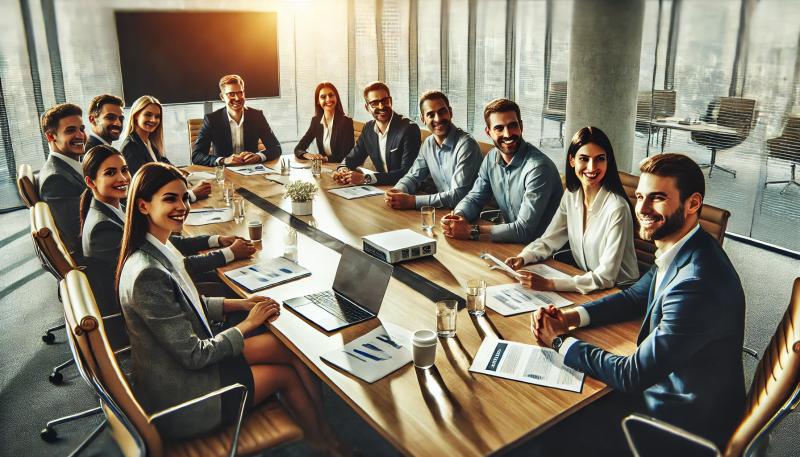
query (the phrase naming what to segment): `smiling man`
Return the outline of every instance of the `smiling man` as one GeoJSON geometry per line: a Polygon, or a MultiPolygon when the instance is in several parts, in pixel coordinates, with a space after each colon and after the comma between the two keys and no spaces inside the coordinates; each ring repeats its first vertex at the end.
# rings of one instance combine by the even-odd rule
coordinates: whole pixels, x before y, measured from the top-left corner
{"type": "Polygon", "coordinates": [[[448,238],[477,240],[483,237],[495,242],[527,243],[542,235],[558,207],[563,192],[558,171],[552,160],[531,144],[522,139],[523,129],[519,107],[515,102],[505,99],[497,99],[488,103],[484,110],[487,135],[491,137],[495,146],[484,159],[479,169],[478,176],[471,190],[455,208],[452,212],[441,219],[442,230],[448,238]],[[503,219],[502,223],[495,224],[477,220],[481,211],[494,197],[503,219]]]}
{"type": "MultiPolygon", "coordinates": [[[[563,354],[566,365],[583,372],[622,392],[631,393],[641,399],[646,413],[710,439],[723,449],[743,413],[745,397],[741,351],[743,341],[745,298],[739,277],[720,244],[700,227],[699,220],[705,190],[703,174],[697,164],[687,157],[679,154],[662,154],[645,159],[640,168],[642,173],[636,192],[636,214],[641,239],[654,241],[657,247],[655,266],[627,290],[563,312],[557,309],[538,310],[534,316],[534,335],[538,342],[563,354]],[[593,345],[565,335],[570,328],[601,325],[638,318],[645,317],[637,341],[637,350],[630,356],[617,355],[593,345]]],[[[616,442],[623,451],[625,442],[619,422],[629,411],[620,411],[617,418],[591,422],[591,427],[574,427],[573,431],[591,429],[607,443],[616,442]]],[[[599,441],[588,439],[585,447],[592,448],[599,441]]],[[[609,454],[620,455],[611,448],[609,454]]]]}
{"type": "Polygon", "coordinates": [[[112,142],[118,140],[121,134],[124,117],[123,113],[124,101],[115,95],[103,94],[93,98],[88,109],[91,128],[85,149],[87,152],[92,148],[98,145],[103,144],[110,146],[112,142]]]}
{"type": "Polygon", "coordinates": [[[468,134],[452,124],[452,109],[446,95],[439,91],[428,91],[421,96],[419,104],[421,117],[432,134],[423,142],[418,156],[408,173],[399,181],[395,187],[387,191],[385,199],[387,206],[394,209],[417,209],[423,206],[445,207],[454,208],[471,188],[475,180],[482,158],[478,143],[468,134]],[[427,195],[413,195],[428,178],[432,178],[438,193],[427,195]]]}
{"type": "Polygon", "coordinates": [[[44,113],[41,120],[41,126],[49,146],[49,156],[38,176],[40,199],[48,204],[62,240],[75,259],[79,259],[81,254],[79,233],[80,229],[79,214],[79,202],[82,192],[86,189],[80,160],[85,151],[86,137],[81,108],[73,104],[64,103],[54,106],[44,113]]]}

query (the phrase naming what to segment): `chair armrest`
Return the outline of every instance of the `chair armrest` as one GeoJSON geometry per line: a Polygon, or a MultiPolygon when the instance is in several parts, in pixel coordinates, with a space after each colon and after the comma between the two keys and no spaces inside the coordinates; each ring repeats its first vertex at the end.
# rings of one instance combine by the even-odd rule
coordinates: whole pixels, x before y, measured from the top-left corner
{"type": "Polygon", "coordinates": [[[745,354],[752,356],[755,360],[759,360],[759,354],[754,350],[745,346],[742,347],[742,352],[745,354]]]}
{"type": "Polygon", "coordinates": [[[622,421],[623,430],[630,449],[635,457],[647,457],[651,455],[677,455],[708,456],[720,457],[721,453],[714,443],[705,438],[696,435],[681,428],[645,415],[635,413],[625,417],[622,421]]]}
{"type": "Polygon", "coordinates": [[[162,417],[181,410],[185,408],[221,395],[227,392],[237,390],[241,390],[241,400],[233,437],[230,450],[229,456],[234,457],[237,455],[238,441],[245,408],[248,391],[246,387],[239,383],[229,385],[203,395],[165,409],[151,415],[147,421],[151,423],[162,417]]]}

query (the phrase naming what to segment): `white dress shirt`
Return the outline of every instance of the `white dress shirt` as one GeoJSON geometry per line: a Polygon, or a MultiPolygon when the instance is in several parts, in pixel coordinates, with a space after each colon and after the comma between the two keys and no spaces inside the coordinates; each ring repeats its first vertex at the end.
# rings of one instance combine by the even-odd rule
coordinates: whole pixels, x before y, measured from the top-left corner
{"type": "MultiPolygon", "coordinates": [[[[243,124],[245,117],[244,111],[248,108],[244,107],[241,118],[238,122],[234,120],[229,111],[226,108],[226,113],[228,118],[231,131],[232,147],[232,155],[240,153],[244,151],[244,131],[243,124]]],[[[255,152],[260,158],[262,162],[266,160],[266,156],[260,152],[255,152]]],[[[219,157],[216,161],[218,166],[224,159],[224,157],[219,157]]]]}
{"type": "Polygon", "coordinates": [[[331,117],[330,124],[327,123],[325,115],[323,114],[320,122],[323,127],[323,151],[320,152],[326,156],[332,156],[331,145],[331,141],[334,119],[334,117],[331,117]]]}
{"type": "Polygon", "coordinates": [[[384,169],[382,170],[378,170],[376,171],[388,172],[388,167],[386,161],[386,147],[387,143],[388,135],[393,117],[393,113],[392,116],[387,124],[385,131],[382,133],[379,128],[376,120],[374,126],[374,130],[378,137],[379,143],[379,150],[381,158],[383,163],[384,169]]]}
{"type": "Polygon", "coordinates": [[[125,214],[122,210],[121,208],[115,207],[99,200],[97,200],[111,210],[114,213],[118,216],[123,223],[124,224],[126,218],[125,214]]]}
{"type": "Polygon", "coordinates": [[[83,176],[83,171],[81,162],[56,151],[50,150],[50,154],[62,160],[75,170],[80,176],[83,176]]]}
{"type": "Polygon", "coordinates": [[[111,144],[101,137],[97,135],[90,131],[89,136],[95,138],[101,142],[101,144],[108,145],[110,146],[111,144]]]}

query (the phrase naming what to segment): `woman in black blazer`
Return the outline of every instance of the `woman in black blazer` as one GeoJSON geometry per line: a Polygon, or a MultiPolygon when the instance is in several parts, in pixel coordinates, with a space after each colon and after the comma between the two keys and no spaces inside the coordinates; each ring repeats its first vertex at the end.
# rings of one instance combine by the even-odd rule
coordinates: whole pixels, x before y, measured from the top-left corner
{"type": "Polygon", "coordinates": [[[341,162],[354,146],[354,135],[353,120],[345,115],[337,89],[331,82],[323,81],[316,87],[314,96],[315,110],[315,115],[312,119],[308,129],[297,145],[294,152],[297,158],[309,160],[318,158],[324,161],[336,163],[341,162]],[[311,153],[306,150],[315,138],[318,153],[311,153]]]}

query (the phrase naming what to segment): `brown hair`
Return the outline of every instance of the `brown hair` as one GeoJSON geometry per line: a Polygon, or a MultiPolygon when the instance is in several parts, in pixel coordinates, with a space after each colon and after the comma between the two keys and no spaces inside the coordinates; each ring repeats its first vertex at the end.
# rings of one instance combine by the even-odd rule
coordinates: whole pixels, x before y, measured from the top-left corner
{"type": "Polygon", "coordinates": [[[365,86],[363,92],[363,96],[366,102],[367,100],[367,94],[372,91],[383,90],[387,93],[390,98],[391,96],[390,90],[387,85],[380,81],[373,81],[365,86]]]}
{"type": "Polygon", "coordinates": [[[242,86],[242,90],[244,90],[245,84],[243,79],[241,76],[234,74],[229,74],[231,75],[226,75],[222,77],[219,81],[219,88],[221,93],[223,90],[225,85],[234,84],[238,84],[242,86]]]}
{"type": "Polygon", "coordinates": [[[443,92],[434,90],[430,90],[423,93],[419,100],[419,104],[420,114],[425,114],[422,111],[424,102],[430,100],[439,99],[443,100],[448,108],[450,107],[449,99],[443,92]]]}
{"type": "MultiPolygon", "coordinates": [[[[98,173],[103,162],[110,157],[114,155],[119,155],[123,157],[121,152],[110,146],[106,145],[99,145],[90,149],[83,159],[82,163],[83,175],[92,179],[96,179],[98,173]]],[[[79,209],[80,229],[79,233],[82,235],[85,220],[88,213],[93,195],[92,190],[88,187],[81,194],[79,209]]]]}
{"type": "Polygon", "coordinates": [[[320,91],[324,88],[328,88],[333,91],[337,99],[337,103],[335,107],[335,114],[344,116],[345,115],[342,104],[341,98],[336,87],[332,83],[327,81],[323,81],[316,86],[314,96],[315,116],[320,117],[323,115],[323,110],[318,101],[320,91]]]}
{"type": "Polygon", "coordinates": [[[43,133],[47,134],[50,133],[54,133],[57,129],[61,119],[71,116],[82,116],[82,111],[80,107],[74,104],[68,103],[62,103],[52,107],[43,114],[41,118],[41,126],[43,133]]]}
{"type": "Polygon", "coordinates": [[[705,193],[705,182],[703,173],[699,166],[689,157],[681,154],[671,153],[664,153],[647,158],[640,164],[640,171],[662,177],[671,177],[675,178],[681,201],[684,202],[695,193],[699,193],[704,199],[705,193]]]}
{"type": "Polygon", "coordinates": [[[520,123],[522,122],[520,108],[515,102],[510,100],[501,98],[490,101],[484,108],[484,119],[487,127],[490,127],[489,118],[491,114],[496,113],[508,112],[512,111],[516,113],[517,119],[520,123]]]}
{"type": "Polygon", "coordinates": [[[116,105],[123,109],[124,105],[124,101],[119,97],[113,95],[107,94],[103,94],[95,97],[91,100],[88,111],[92,116],[97,117],[100,115],[103,106],[107,104],[111,104],[116,105]]]}
{"type": "Polygon", "coordinates": [[[626,202],[630,203],[619,176],[613,148],[609,139],[605,133],[599,128],[588,126],[578,130],[573,137],[567,151],[565,169],[565,179],[567,189],[571,192],[575,192],[581,187],[581,183],[575,172],[575,168],[570,163],[570,158],[574,159],[579,149],[588,144],[595,144],[605,151],[606,157],[607,169],[601,185],[605,189],[622,197],[626,202]]]}

